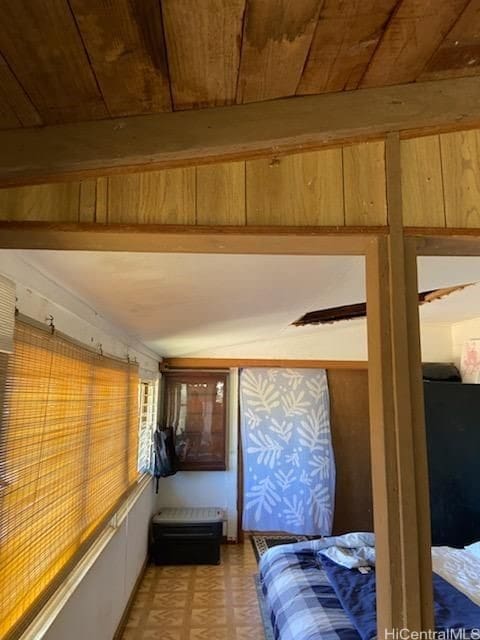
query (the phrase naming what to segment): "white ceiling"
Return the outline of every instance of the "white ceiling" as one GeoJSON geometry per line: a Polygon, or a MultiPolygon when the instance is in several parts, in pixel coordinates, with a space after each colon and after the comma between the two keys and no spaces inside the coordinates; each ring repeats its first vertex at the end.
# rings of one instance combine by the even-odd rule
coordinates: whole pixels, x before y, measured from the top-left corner
{"type": "MultiPolygon", "coordinates": [[[[59,285],[73,292],[102,315],[164,356],[186,356],[224,347],[314,332],[316,327],[296,328],[289,325],[309,310],[365,301],[363,258],[355,257],[217,255],[39,251],[2,251],[0,255],[0,273],[9,253],[13,253],[32,265],[59,285]]],[[[420,258],[419,263],[420,291],[480,280],[480,258],[420,258]]],[[[422,322],[455,322],[480,316],[480,287],[475,286],[420,308],[422,322]]]]}

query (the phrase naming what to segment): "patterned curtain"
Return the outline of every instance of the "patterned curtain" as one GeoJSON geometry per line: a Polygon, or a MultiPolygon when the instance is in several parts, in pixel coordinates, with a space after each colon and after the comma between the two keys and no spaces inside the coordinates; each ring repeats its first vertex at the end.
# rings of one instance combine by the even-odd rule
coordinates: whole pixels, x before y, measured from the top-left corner
{"type": "Polygon", "coordinates": [[[258,369],[242,369],[240,380],[241,425],[244,462],[244,501],[243,526],[244,530],[279,531],[309,535],[330,535],[332,527],[334,506],[335,468],[330,429],[328,388],[326,372],[322,370],[292,369],[258,369]]]}

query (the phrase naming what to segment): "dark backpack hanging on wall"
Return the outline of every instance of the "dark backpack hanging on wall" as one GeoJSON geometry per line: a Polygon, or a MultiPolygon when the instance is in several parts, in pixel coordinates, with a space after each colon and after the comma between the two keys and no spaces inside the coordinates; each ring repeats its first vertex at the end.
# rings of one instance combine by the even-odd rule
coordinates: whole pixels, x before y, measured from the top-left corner
{"type": "Polygon", "coordinates": [[[177,471],[177,460],[175,452],[174,437],[173,427],[160,430],[156,430],[154,434],[154,476],[156,480],[156,492],[158,493],[159,478],[174,475],[177,471]]]}

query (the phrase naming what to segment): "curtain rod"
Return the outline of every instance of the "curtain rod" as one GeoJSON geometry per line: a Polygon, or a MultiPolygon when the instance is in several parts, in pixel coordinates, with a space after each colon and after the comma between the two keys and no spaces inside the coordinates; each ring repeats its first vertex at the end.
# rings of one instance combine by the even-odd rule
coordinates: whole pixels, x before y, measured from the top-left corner
{"type": "Polygon", "coordinates": [[[98,356],[124,364],[140,366],[136,358],[130,359],[129,357],[123,358],[110,354],[98,349],[56,329],[54,323],[54,317],[51,316],[43,322],[30,317],[21,313],[17,309],[15,315],[15,319],[21,323],[33,327],[50,335],[58,337],[64,341],[88,351],[98,356]]]}

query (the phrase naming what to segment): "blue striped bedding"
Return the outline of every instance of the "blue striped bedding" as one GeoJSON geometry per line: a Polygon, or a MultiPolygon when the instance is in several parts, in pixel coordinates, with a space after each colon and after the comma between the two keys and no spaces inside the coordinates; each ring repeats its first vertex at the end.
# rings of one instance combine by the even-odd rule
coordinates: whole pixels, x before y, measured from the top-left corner
{"type": "MultiPolygon", "coordinates": [[[[360,575],[342,567],[327,558],[323,558],[317,551],[327,548],[329,543],[339,539],[331,538],[330,541],[317,540],[279,546],[272,548],[260,559],[260,577],[276,640],[361,640],[360,632],[366,638],[376,637],[375,612],[375,574],[360,575]],[[341,599],[346,608],[342,608],[341,599]]],[[[472,637],[470,631],[480,629],[480,605],[467,593],[461,591],[438,575],[434,574],[435,614],[437,630],[445,633],[460,629],[465,631],[464,638],[472,637]]],[[[471,556],[468,562],[473,563],[475,557],[471,556]]],[[[366,534],[349,534],[353,536],[366,534]]]]}
{"type": "Polygon", "coordinates": [[[307,541],[271,548],[260,560],[260,576],[263,590],[271,616],[275,640],[360,640],[360,636],[344,611],[316,555],[319,548],[318,541],[307,541]]]}

